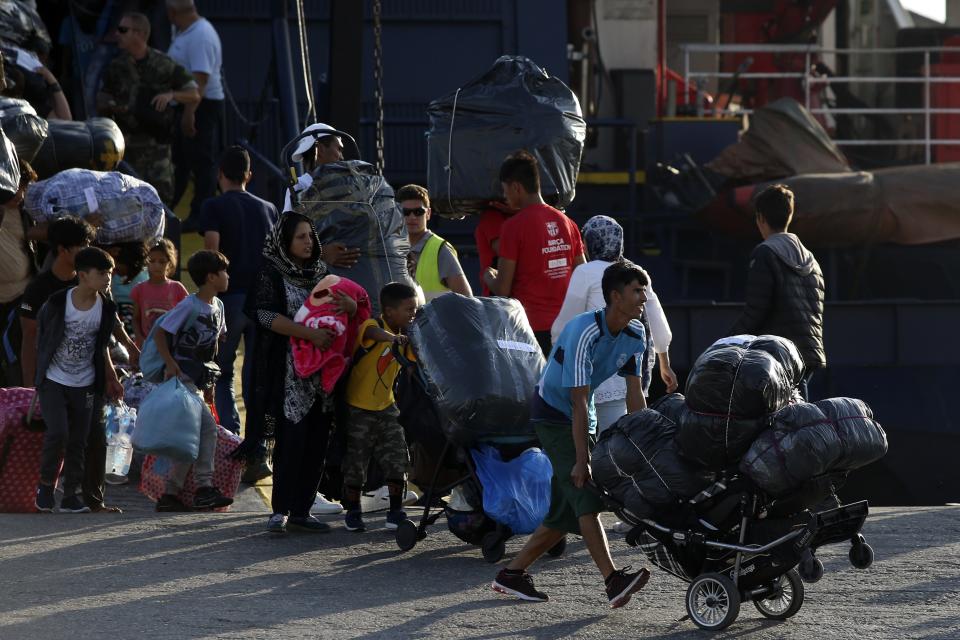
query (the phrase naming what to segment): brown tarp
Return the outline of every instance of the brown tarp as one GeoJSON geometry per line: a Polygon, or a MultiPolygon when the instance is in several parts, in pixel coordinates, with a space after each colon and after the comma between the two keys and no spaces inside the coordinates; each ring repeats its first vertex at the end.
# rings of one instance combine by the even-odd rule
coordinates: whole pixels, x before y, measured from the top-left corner
{"type": "MultiPolygon", "coordinates": [[[[802,175],[776,181],[788,186],[796,196],[796,207],[791,230],[811,247],[841,247],[880,243],[919,245],[960,239],[960,163],[886,168],[878,171],[802,175]]],[[[700,213],[713,226],[742,235],[754,235],[752,197],[771,183],[736,188],[720,196],[700,213]]]]}
{"type": "Polygon", "coordinates": [[[782,98],[759,109],[748,118],[748,124],[739,141],[726,149],[704,166],[738,184],[763,182],[801,174],[850,172],[851,168],[843,154],[820,125],[806,109],[792,98],[782,98]]]}

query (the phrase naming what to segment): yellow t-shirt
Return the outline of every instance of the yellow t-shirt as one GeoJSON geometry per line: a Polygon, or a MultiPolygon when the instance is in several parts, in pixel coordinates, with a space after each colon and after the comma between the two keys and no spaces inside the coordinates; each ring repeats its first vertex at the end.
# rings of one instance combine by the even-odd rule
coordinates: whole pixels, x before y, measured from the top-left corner
{"type": "MultiPolygon", "coordinates": [[[[349,376],[346,393],[347,403],[354,407],[371,411],[381,411],[396,403],[393,391],[395,380],[400,371],[400,365],[393,356],[391,342],[381,342],[362,339],[369,326],[379,326],[376,319],[369,319],[360,326],[355,350],[366,349],[353,364],[349,376]]],[[[403,355],[414,361],[412,351],[407,345],[403,355]]],[[[385,323],[381,320],[382,325],[386,327],[385,323]]]]}

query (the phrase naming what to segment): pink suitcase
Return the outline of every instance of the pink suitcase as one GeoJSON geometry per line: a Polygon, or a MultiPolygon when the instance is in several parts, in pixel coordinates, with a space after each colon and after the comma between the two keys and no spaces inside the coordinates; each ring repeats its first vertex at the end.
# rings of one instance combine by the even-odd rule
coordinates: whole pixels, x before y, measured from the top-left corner
{"type": "Polygon", "coordinates": [[[0,513],[36,513],[35,502],[36,489],[40,478],[41,455],[44,437],[42,422],[39,418],[39,406],[28,424],[27,417],[35,392],[32,388],[1,388],[0,393],[0,513]]]}
{"type": "MultiPolygon", "coordinates": [[[[214,485],[225,496],[234,498],[238,490],[244,463],[230,458],[233,452],[242,441],[240,437],[218,425],[218,436],[215,457],[215,466],[213,478],[214,485]]],[[[141,471],[140,491],[150,499],[156,501],[164,493],[166,480],[172,468],[172,464],[170,460],[152,455],[147,455],[144,460],[141,471]]],[[[196,487],[192,470],[191,470],[177,498],[187,506],[192,505],[196,487]]],[[[217,510],[228,511],[229,507],[217,510]]]]}

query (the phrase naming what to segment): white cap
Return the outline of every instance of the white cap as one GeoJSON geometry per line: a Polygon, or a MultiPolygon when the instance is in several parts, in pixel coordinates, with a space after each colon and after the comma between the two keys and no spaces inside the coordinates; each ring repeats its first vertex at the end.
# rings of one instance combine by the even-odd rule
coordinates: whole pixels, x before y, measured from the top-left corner
{"type": "Polygon", "coordinates": [[[302,138],[298,143],[291,157],[293,162],[297,162],[301,161],[304,154],[310,150],[318,139],[327,137],[337,130],[324,123],[318,123],[307,126],[301,133],[301,135],[309,133],[328,131],[332,133],[322,134],[317,134],[307,137],[302,138]]]}

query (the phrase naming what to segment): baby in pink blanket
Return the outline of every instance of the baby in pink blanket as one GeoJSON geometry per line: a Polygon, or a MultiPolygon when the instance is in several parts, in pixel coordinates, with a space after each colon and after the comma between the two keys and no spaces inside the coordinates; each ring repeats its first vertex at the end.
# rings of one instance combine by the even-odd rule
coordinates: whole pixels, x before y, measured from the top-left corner
{"type": "Polygon", "coordinates": [[[341,375],[346,371],[356,340],[359,326],[369,318],[372,310],[370,300],[364,288],[351,280],[330,274],[321,279],[304,302],[294,317],[295,322],[314,328],[326,328],[334,334],[329,346],[322,350],[309,341],[298,338],[290,338],[295,372],[302,377],[308,377],[320,370],[321,386],[325,392],[331,393],[341,375]],[[352,319],[339,311],[334,295],[342,292],[357,302],[357,311],[352,319]]]}

